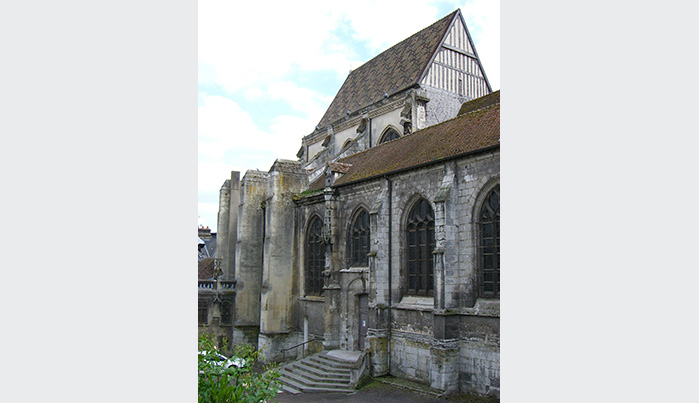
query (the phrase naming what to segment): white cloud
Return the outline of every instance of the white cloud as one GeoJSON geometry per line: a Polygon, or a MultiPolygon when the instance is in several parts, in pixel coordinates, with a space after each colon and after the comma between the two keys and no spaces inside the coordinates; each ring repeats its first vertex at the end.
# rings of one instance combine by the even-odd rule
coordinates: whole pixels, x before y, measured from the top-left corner
{"type": "MultiPolygon", "coordinates": [[[[302,112],[304,116],[311,117],[319,121],[333,97],[326,97],[316,91],[307,88],[303,88],[292,82],[286,81],[280,81],[269,84],[268,93],[271,99],[277,99],[282,100],[289,104],[291,108],[297,111],[302,112]]],[[[301,133],[307,134],[312,131],[313,126],[307,126],[301,133]]]]}
{"type": "Polygon", "coordinates": [[[368,41],[372,51],[377,54],[422,29],[430,25],[443,16],[438,15],[437,8],[429,2],[416,2],[407,4],[400,0],[381,1],[367,0],[355,0],[352,7],[345,7],[344,13],[356,32],[355,39],[368,41]]]}
{"type": "Polygon", "coordinates": [[[491,86],[495,90],[500,89],[500,2],[491,0],[472,0],[465,3],[460,7],[470,33],[474,40],[479,57],[480,58],[491,86]]]}
{"type": "MultiPolygon", "coordinates": [[[[230,177],[230,172],[237,170],[243,175],[249,169],[268,170],[276,159],[296,159],[295,155],[301,144],[301,136],[309,133],[316,121],[316,117],[306,118],[288,115],[280,115],[273,118],[268,131],[262,130],[252,119],[249,113],[241,108],[239,104],[229,98],[213,95],[200,94],[200,105],[198,109],[199,142],[198,155],[198,178],[200,223],[216,229],[216,215],[208,203],[218,204],[218,193],[224,181],[230,177]]],[[[313,97],[305,91],[297,91],[308,97],[313,97]]]]}
{"type": "Polygon", "coordinates": [[[201,0],[199,4],[199,60],[206,68],[200,69],[200,82],[217,82],[231,92],[281,79],[290,72],[292,66],[303,66],[303,70],[335,70],[341,77],[347,74],[346,48],[335,48],[330,52],[323,48],[341,15],[337,10],[322,2],[306,2],[301,11],[297,2],[247,2],[240,4],[214,0],[201,0]]]}
{"type": "MultiPolygon", "coordinates": [[[[313,1],[301,3],[273,0],[265,2],[234,2],[218,0],[201,0],[198,4],[199,32],[198,36],[199,82],[237,95],[236,100],[219,95],[199,94],[199,169],[200,223],[215,229],[218,191],[232,169],[243,173],[248,169],[268,170],[276,158],[295,159],[303,136],[311,132],[334,97],[334,88],[322,93],[303,87],[300,81],[294,81],[294,72],[299,71],[305,74],[321,71],[334,71],[341,81],[346,77],[350,68],[355,68],[368,60],[360,60],[356,49],[342,33],[352,32],[354,41],[363,41],[376,54],[443,17],[437,9],[437,0],[422,2],[357,0],[353,3],[313,1]],[[275,117],[266,122],[255,122],[246,102],[254,101],[256,105],[264,105],[266,100],[288,105],[288,109],[280,109],[275,117]]],[[[499,89],[499,1],[485,0],[455,1],[448,12],[461,8],[493,89],[499,89]]]]}
{"type": "MultiPolygon", "coordinates": [[[[252,119],[249,113],[241,108],[239,104],[232,100],[221,96],[209,96],[203,93],[198,113],[199,123],[199,163],[214,164],[236,168],[240,170],[250,168],[260,167],[259,155],[275,155],[295,158],[296,149],[300,147],[302,135],[310,132],[307,128],[312,126],[312,119],[281,115],[274,118],[271,131],[262,130],[252,119]],[[248,150],[241,160],[233,161],[226,160],[226,154],[241,150],[248,150]],[[276,122],[293,122],[290,128],[276,122]],[[255,165],[244,165],[254,161],[255,165]]],[[[273,159],[262,165],[268,167],[273,163],[273,159]]]]}

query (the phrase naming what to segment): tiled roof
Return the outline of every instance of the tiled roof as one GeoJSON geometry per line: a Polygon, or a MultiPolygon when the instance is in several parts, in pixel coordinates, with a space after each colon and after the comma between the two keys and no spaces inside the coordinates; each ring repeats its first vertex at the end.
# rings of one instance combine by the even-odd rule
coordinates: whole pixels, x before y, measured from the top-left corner
{"type": "Polygon", "coordinates": [[[350,167],[350,165],[337,162],[332,162],[328,164],[331,169],[332,172],[346,173],[350,167]]]}
{"type": "Polygon", "coordinates": [[[347,110],[354,112],[361,108],[382,100],[384,92],[391,95],[418,84],[420,77],[427,67],[458,11],[458,9],[430,26],[420,31],[378,55],[350,73],[319,123],[319,127],[325,127],[346,115],[347,110]]]}
{"type": "Polygon", "coordinates": [[[461,115],[467,113],[492,105],[500,103],[500,90],[498,90],[489,94],[473,100],[463,103],[457,115],[461,115]]]}
{"type": "Polygon", "coordinates": [[[499,146],[500,130],[500,107],[499,103],[469,113],[460,115],[455,118],[430,127],[342,159],[338,162],[352,164],[351,168],[335,182],[334,186],[360,181],[418,166],[432,162],[492,147],[499,146]]]}
{"type": "Polygon", "coordinates": [[[207,280],[213,278],[214,268],[214,258],[210,257],[202,260],[198,262],[198,280],[207,280]]]}
{"type": "Polygon", "coordinates": [[[325,180],[326,176],[323,172],[319,177],[310,184],[308,188],[309,191],[313,191],[320,190],[324,188],[325,180]]]}

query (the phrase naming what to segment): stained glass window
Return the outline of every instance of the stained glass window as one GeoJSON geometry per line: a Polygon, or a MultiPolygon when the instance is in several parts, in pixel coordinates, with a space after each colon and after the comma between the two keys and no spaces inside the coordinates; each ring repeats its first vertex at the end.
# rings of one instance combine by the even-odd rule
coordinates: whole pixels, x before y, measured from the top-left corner
{"type": "Polygon", "coordinates": [[[433,251],[435,247],[435,232],[434,213],[428,201],[422,198],[414,205],[409,214],[407,225],[407,241],[408,263],[407,294],[418,295],[432,295],[434,286],[433,283],[433,251]]]}
{"type": "Polygon", "coordinates": [[[321,219],[316,216],[312,220],[308,229],[306,241],[306,258],[305,285],[306,295],[323,295],[323,272],[325,268],[325,250],[322,233],[323,225],[321,219]]]}
{"type": "Polygon", "coordinates": [[[357,214],[352,226],[351,237],[351,265],[354,266],[364,267],[368,266],[369,240],[370,231],[369,226],[369,216],[366,210],[361,210],[359,214],[357,214]]]}
{"type": "Polygon", "coordinates": [[[499,243],[500,238],[499,227],[500,222],[499,209],[499,185],[489,192],[485,199],[480,211],[478,226],[479,230],[479,296],[486,298],[499,298],[500,294],[500,267],[499,256],[500,252],[499,243]]]}

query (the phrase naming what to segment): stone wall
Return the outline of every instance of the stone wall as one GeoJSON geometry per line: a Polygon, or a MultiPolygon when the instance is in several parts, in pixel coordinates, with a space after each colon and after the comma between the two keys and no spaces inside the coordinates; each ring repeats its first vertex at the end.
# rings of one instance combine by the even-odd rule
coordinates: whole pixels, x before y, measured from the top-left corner
{"type": "MultiPolygon", "coordinates": [[[[361,295],[368,295],[368,330],[364,345],[370,353],[371,371],[374,376],[389,374],[419,381],[441,390],[499,394],[499,300],[478,300],[476,293],[476,247],[474,217],[486,193],[499,183],[499,150],[451,160],[382,178],[323,191],[299,197],[308,184],[300,162],[277,161],[265,177],[246,174],[242,181],[236,271],[236,278],[239,282],[236,327],[242,330],[259,322],[258,344],[266,360],[281,360],[283,349],[322,336],[324,349],[358,350],[358,300],[361,295]],[[435,231],[436,239],[433,296],[406,295],[406,222],[409,211],[419,198],[426,198],[435,213],[435,231]],[[324,296],[306,296],[304,291],[305,245],[308,222],[314,214],[322,218],[327,232],[324,296]],[[371,229],[368,267],[351,267],[350,244],[352,219],[360,208],[369,211],[371,229]],[[261,274],[261,284],[255,283],[257,273],[261,274]],[[261,296],[260,306],[256,305],[255,295],[261,296]],[[256,258],[262,250],[262,263],[256,258]],[[260,231],[265,228],[263,244],[260,231]]],[[[297,348],[283,354],[286,360],[303,354],[305,348],[297,348]]],[[[320,343],[308,344],[309,351],[320,348],[320,343]]]]}
{"type": "Polygon", "coordinates": [[[465,307],[473,307],[476,302],[476,290],[474,286],[476,282],[476,244],[474,228],[474,211],[480,207],[483,199],[490,189],[499,183],[499,160],[500,156],[499,150],[477,155],[458,162],[455,176],[457,186],[451,194],[451,200],[454,205],[454,221],[458,226],[459,230],[454,233],[457,241],[458,264],[453,277],[459,281],[453,283],[453,297],[459,302],[454,306],[465,307]]]}
{"type": "Polygon", "coordinates": [[[232,334],[232,323],[224,323],[222,319],[222,304],[224,301],[232,304],[230,313],[232,318],[234,317],[235,301],[235,291],[211,290],[199,290],[198,292],[198,297],[199,303],[204,303],[208,308],[208,316],[206,324],[199,324],[198,331],[199,335],[206,333],[213,334],[216,342],[219,348],[228,349],[234,344],[232,334]]]}
{"type": "Polygon", "coordinates": [[[462,340],[459,345],[460,349],[459,360],[459,386],[461,391],[482,394],[491,394],[499,397],[500,389],[500,363],[499,343],[486,343],[485,341],[477,342],[462,340]]]}
{"type": "Polygon", "coordinates": [[[228,230],[230,218],[229,210],[230,208],[230,178],[224,181],[220,190],[219,201],[219,209],[217,219],[217,244],[215,257],[222,259],[226,256],[228,256],[228,230]]]}
{"type": "Polygon", "coordinates": [[[358,205],[367,206],[371,213],[371,251],[368,289],[372,314],[369,345],[372,356],[372,372],[376,375],[384,374],[389,364],[391,374],[419,381],[446,391],[464,390],[480,393],[497,393],[499,385],[499,301],[488,301],[477,305],[474,284],[476,271],[473,212],[484,194],[499,181],[499,151],[462,158],[391,176],[390,181],[382,179],[339,189],[338,203],[342,225],[349,226],[353,211],[358,205]],[[406,266],[405,222],[410,208],[421,197],[429,201],[435,213],[437,244],[440,254],[435,254],[435,288],[433,297],[408,296],[405,290],[406,266]],[[389,240],[388,223],[389,218],[391,230],[391,309],[386,306],[389,302],[388,287],[389,264],[388,247],[389,240]],[[391,329],[387,329],[386,311],[391,311],[391,329]],[[384,353],[390,339],[390,359],[384,353]]]}
{"type": "Polygon", "coordinates": [[[235,343],[246,343],[257,346],[260,323],[260,297],[263,255],[262,253],[264,212],[263,205],[267,197],[267,172],[248,170],[240,182],[240,199],[235,260],[235,274],[237,298],[235,321],[233,336],[235,343]]]}
{"type": "Polygon", "coordinates": [[[236,258],[236,248],[238,232],[238,209],[240,202],[240,173],[237,171],[231,171],[230,188],[229,212],[228,237],[226,241],[228,246],[227,251],[227,256],[225,256],[222,263],[223,279],[228,280],[232,280],[234,277],[235,264],[236,258]]]}
{"type": "Polygon", "coordinates": [[[462,104],[469,99],[451,92],[428,86],[423,86],[423,88],[430,100],[426,105],[425,114],[426,126],[430,126],[456,117],[459,110],[462,104]]]}
{"type": "Polygon", "coordinates": [[[265,203],[265,229],[263,249],[263,268],[261,289],[260,330],[258,338],[258,348],[263,351],[264,360],[274,360],[279,358],[282,349],[298,340],[298,336],[292,334],[298,319],[294,317],[299,290],[297,286],[298,270],[298,262],[290,252],[297,248],[295,236],[295,207],[292,198],[304,190],[308,184],[300,162],[294,161],[276,160],[269,172],[267,178],[267,199],[265,203]]]}
{"type": "Polygon", "coordinates": [[[390,371],[391,375],[410,379],[422,383],[429,384],[430,376],[430,350],[432,338],[428,335],[410,332],[402,332],[395,330],[391,334],[391,352],[390,371]]]}

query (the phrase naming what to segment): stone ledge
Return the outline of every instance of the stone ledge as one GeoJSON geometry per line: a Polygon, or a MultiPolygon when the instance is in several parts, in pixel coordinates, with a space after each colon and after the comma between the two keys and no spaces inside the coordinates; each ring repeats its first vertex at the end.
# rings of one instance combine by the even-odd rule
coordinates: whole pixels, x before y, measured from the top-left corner
{"type": "Polygon", "coordinates": [[[428,312],[432,312],[434,309],[434,298],[432,297],[405,296],[404,296],[399,303],[392,307],[398,309],[411,310],[415,310],[428,312]]]}
{"type": "Polygon", "coordinates": [[[325,302],[325,297],[311,296],[307,296],[303,297],[298,297],[299,302],[300,301],[315,302],[325,302]]]}
{"type": "Polygon", "coordinates": [[[500,303],[499,299],[485,299],[479,298],[473,308],[466,308],[454,309],[454,311],[460,314],[475,316],[500,317],[500,303]]]}
{"type": "Polygon", "coordinates": [[[351,267],[347,269],[342,269],[338,272],[343,273],[361,273],[368,272],[369,268],[367,267],[351,267]]]}

